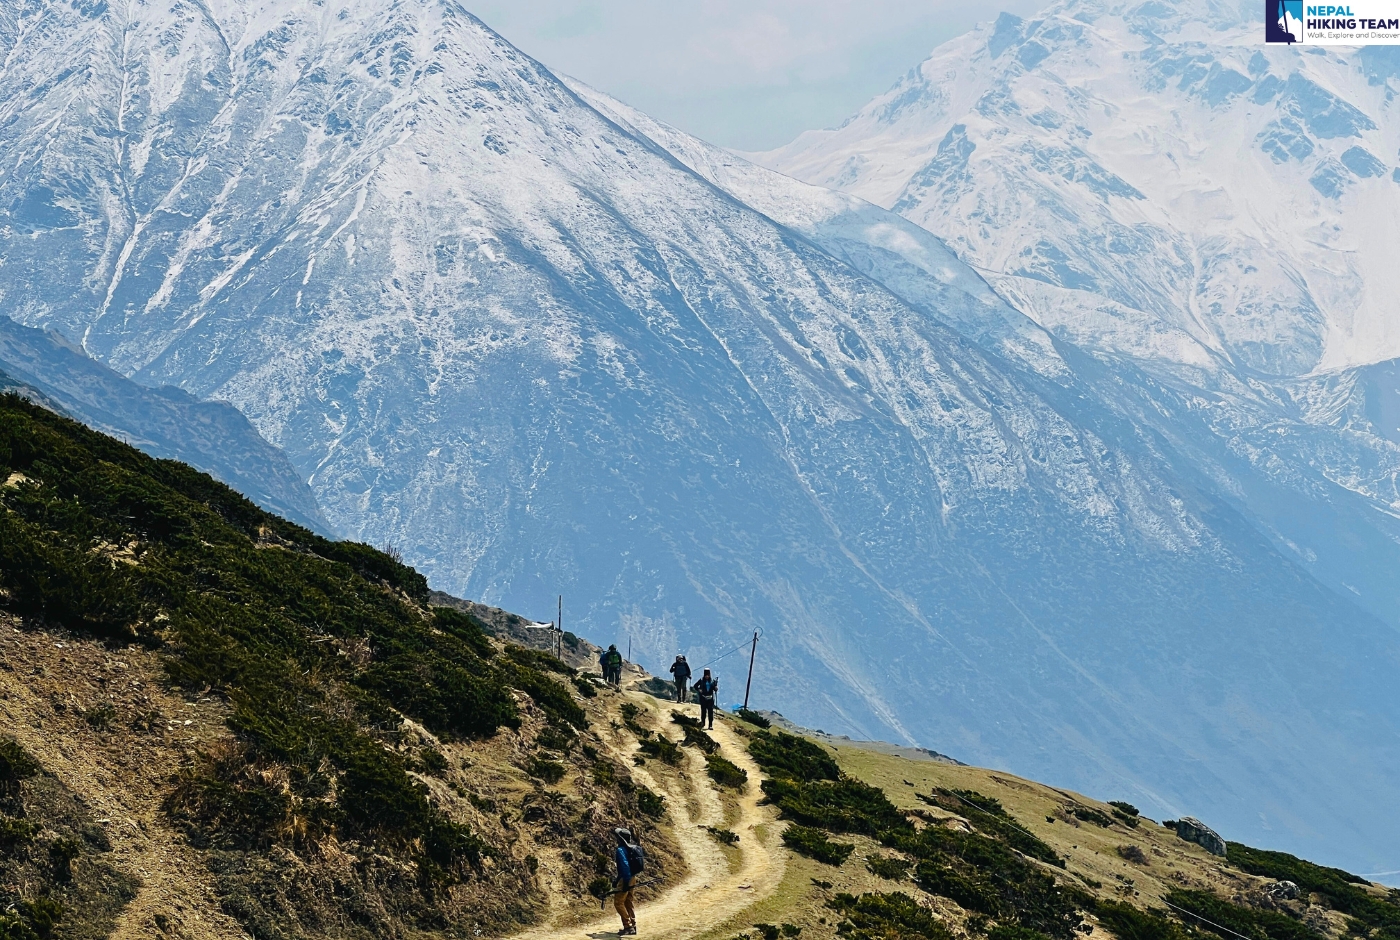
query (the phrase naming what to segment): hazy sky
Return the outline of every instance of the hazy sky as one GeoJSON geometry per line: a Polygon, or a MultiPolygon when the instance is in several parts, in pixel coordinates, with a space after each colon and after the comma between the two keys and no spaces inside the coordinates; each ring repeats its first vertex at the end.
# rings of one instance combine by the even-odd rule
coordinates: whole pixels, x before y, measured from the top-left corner
{"type": "Polygon", "coordinates": [[[468,0],[468,8],[504,37],[551,68],[580,79],[652,115],[717,144],[741,150],[765,150],[784,144],[803,130],[836,125],[875,94],[883,92],[938,44],[1007,9],[1024,16],[1047,4],[1045,0],[996,0],[988,6],[940,0],[521,0],[468,0]]]}

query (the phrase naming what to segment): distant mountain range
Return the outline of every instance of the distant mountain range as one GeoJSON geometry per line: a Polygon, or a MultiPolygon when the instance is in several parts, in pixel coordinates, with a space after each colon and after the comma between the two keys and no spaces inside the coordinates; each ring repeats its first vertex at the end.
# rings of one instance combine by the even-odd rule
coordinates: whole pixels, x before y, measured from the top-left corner
{"type": "MultiPolygon", "coordinates": [[[[701,143],[549,72],[453,3],[213,1],[193,9],[169,0],[121,12],[101,6],[0,9],[0,312],[61,333],[126,376],[234,404],[292,460],[338,531],[373,544],[393,543],[441,589],[543,618],[563,592],[566,628],[599,641],[627,641],[655,669],[680,650],[702,664],[762,631],[754,702],[835,733],[900,740],[1218,825],[1227,835],[1365,869],[1391,868],[1400,825],[1387,810],[1400,795],[1400,704],[1391,693],[1400,662],[1396,440],[1394,367],[1344,360],[1350,371],[1319,373],[1325,350],[1291,359],[1286,338],[1190,330],[1157,291],[1188,276],[1164,252],[1188,243],[1176,228],[1117,220],[1119,201],[1149,205],[1100,173],[1083,145],[1044,178],[1106,208],[1007,212],[987,222],[986,243],[1041,233],[1056,252],[1096,224],[1125,226],[1143,242],[1126,261],[1110,225],[1095,279],[1059,285],[1030,274],[1053,269],[1050,247],[1004,274],[925,214],[798,182],[701,143]],[[1131,342],[1090,341],[1047,315],[1039,289],[1188,352],[1138,356],[1131,342]],[[1138,306],[1168,326],[1135,327],[1138,306]]],[[[970,76],[1001,34],[1022,75],[1058,62],[1032,24],[1007,22],[962,41],[970,76]]],[[[989,148],[967,121],[932,144],[972,168],[989,148]]],[[[741,670],[734,656],[717,664],[733,698],[741,670]]],[[[930,79],[917,94],[939,95],[954,86],[930,79]]],[[[941,206],[940,176],[921,191],[941,206]]]]}
{"type": "Polygon", "coordinates": [[[234,488],[262,507],[324,536],[332,531],[311,492],[282,453],[263,439],[238,410],[223,402],[203,402],[174,387],[148,388],[134,383],[89,357],[56,334],[21,326],[0,315],[0,391],[12,391],[138,448],[152,456],[189,463],[234,488]]]}

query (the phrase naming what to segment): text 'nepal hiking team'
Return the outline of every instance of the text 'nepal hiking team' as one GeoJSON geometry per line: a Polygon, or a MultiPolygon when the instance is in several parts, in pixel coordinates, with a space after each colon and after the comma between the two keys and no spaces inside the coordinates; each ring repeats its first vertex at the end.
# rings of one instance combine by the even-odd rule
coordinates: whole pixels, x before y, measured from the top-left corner
{"type": "MultiPolygon", "coordinates": [[[[634,890],[641,884],[640,877],[645,868],[645,854],[639,842],[628,828],[616,828],[614,833],[618,843],[614,857],[616,872],[612,894],[615,909],[623,922],[620,935],[637,935],[637,929],[634,905],[634,890]]],[[[701,710],[701,725],[713,731],[715,706],[719,684],[706,667],[700,679],[691,684],[692,671],[683,655],[678,655],[670,670],[674,678],[676,703],[686,703],[690,692],[694,693],[701,710]]],[[[604,680],[614,687],[619,687],[624,659],[614,644],[599,656],[604,680]]]]}

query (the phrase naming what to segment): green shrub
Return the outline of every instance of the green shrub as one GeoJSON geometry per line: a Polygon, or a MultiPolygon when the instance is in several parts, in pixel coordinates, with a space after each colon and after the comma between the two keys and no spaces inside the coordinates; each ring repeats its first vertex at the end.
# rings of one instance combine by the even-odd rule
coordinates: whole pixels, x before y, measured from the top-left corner
{"type": "Polygon", "coordinates": [[[732,845],[737,844],[740,840],[739,836],[731,830],[707,826],[706,829],[712,837],[722,844],[727,845],[732,845]]]}
{"type": "Polygon", "coordinates": [[[1071,940],[1082,921],[1079,911],[1092,900],[1086,895],[1063,887],[1006,843],[976,832],[966,832],[930,826],[915,834],[896,834],[885,839],[887,844],[917,859],[915,881],[926,891],[952,899],[965,909],[999,920],[1035,929],[1057,940],[1071,940]]]}
{"type": "Polygon", "coordinates": [[[754,924],[754,929],[757,930],[764,940],[778,940],[780,933],[780,928],[775,925],[764,923],[754,924]]]}
{"type": "Polygon", "coordinates": [[[638,785],[636,789],[636,799],[638,810],[644,815],[654,819],[661,819],[665,814],[665,798],[642,786],[638,785]]]}
{"type": "Polygon", "coordinates": [[[574,679],[577,675],[577,671],[554,656],[551,652],[541,651],[511,644],[505,651],[507,657],[517,664],[541,672],[553,672],[574,679]]]}
{"type": "Polygon", "coordinates": [[[446,774],[449,767],[448,759],[439,751],[431,747],[423,747],[418,752],[418,761],[424,772],[430,775],[440,777],[446,774]]]}
{"type": "Polygon", "coordinates": [[[1037,930],[1017,924],[998,924],[987,931],[986,936],[989,940],[1048,940],[1045,934],[1037,930]]]}
{"type": "Polygon", "coordinates": [[[603,899],[607,897],[611,894],[613,884],[612,879],[602,875],[592,878],[587,887],[587,891],[596,898],[603,899]]]}
{"type": "Polygon", "coordinates": [[[1104,828],[1110,828],[1113,824],[1113,819],[1099,810],[1079,804],[1072,804],[1069,809],[1070,814],[1083,821],[1090,822],[1104,828]]]}
{"type": "Polygon", "coordinates": [[[917,795],[920,800],[962,816],[980,832],[997,838],[1023,854],[1062,868],[1066,866],[1064,859],[1050,846],[1019,825],[1005,810],[997,800],[974,791],[936,788],[931,796],[917,795]]]}
{"type": "Polygon", "coordinates": [[[768,730],[771,726],[771,722],[766,718],[756,712],[746,708],[739,708],[734,712],[739,718],[761,729],[768,730]]]}
{"type": "Polygon", "coordinates": [[[825,833],[818,829],[800,825],[790,825],[783,834],[782,839],[784,845],[793,851],[828,865],[839,866],[845,862],[855,848],[853,844],[834,842],[826,837],[825,833]]]}
{"type": "Polygon", "coordinates": [[[94,730],[101,731],[110,730],[116,718],[116,710],[111,706],[105,703],[82,712],[82,717],[94,730]]]}
{"type": "Polygon", "coordinates": [[[1109,801],[1109,805],[1118,811],[1128,816],[1137,817],[1140,815],[1139,810],[1131,804],[1123,801],[1109,801]]]}
{"type": "Polygon", "coordinates": [[[753,735],[748,746],[752,757],[766,773],[775,778],[785,777],[801,781],[836,780],[840,775],[840,770],[834,758],[820,746],[804,738],[793,736],[781,731],[763,731],[753,735]]]}
{"type": "Polygon", "coordinates": [[[1289,916],[1276,912],[1242,907],[1203,891],[1172,890],[1163,900],[1187,913],[1186,920],[1197,920],[1193,926],[1230,940],[1239,940],[1230,932],[1259,940],[1320,940],[1322,935],[1289,916]]]}
{"type": "Polygon", "coordinates": [[[8,738],[0,738],[0,793],[10,794],[17,791],[21,782],[40,773],[40,765],[16,742],[8,738]]]}
{"type": "Polygon", "coordinates": [[[683,726],[684,739],[682,743],[685,746],[695,746],[705,754],[710,755],[718,751],[719,747],[718,743],[704,731],[696,727],[683,726]]]}
{"type": "Polygon", "coordinates": [[[646,738],[639,742],[639,749],[641,753],[649,757],[660,760],[669,765],[675,765],[680,763],[682,756],[677,744],[659,735],[655,735],[646,738]]]}
{"type": "Polygon", "coordinates": [[[1100,922],[1119,940],[1189,940],[1196,934],[1158,912],[1141,910],[1126,903],[1109,900],[1101,900],[1096,903],[1095,912],[1100,922]]]}
{"type": "Polygon", "coordinates": [[[566,753],[573,747],[577,740],[577,736],[570,730],[566,728],[562,729],[555,726],[547,726],[538,733],[536,740],[536,745],[541,748],[566,753]]]}
{"type": "Polygon", "coordinates": [[[711,754],[706,756],[707,772],[708,776],[719,786],[734,789],[740,789],[746,785],[748,778],[747,772],[730,761],[716,754],[711,754]]]}
{"type": "Polygon", "coordinates": [[[598,694],[597,688],[589,678],[575,676],[573,680],[573,683],[578,692],[585,698],[595,698],[598,694]]]}
{"type": "Polygon", "coordinates": [[[698,718],[690,716],[675,710],[671,710],[671,722],[682,726],[697,729],[702,729],[702,724],[698,718]]]}
{"type": "Polygon", "coordinates": [[[558,762],[539,757],[533,757],[527,767],[527,773],[550,784],[557,784],[564,778],[566,771],[565,766],[558,762]]]}
{"type": "Polygon", "coordinates": [[[871,893],[854,896],[848,893],[839,893],[826,905],[844,917],[837,929],[838,935],[849,940],[952,940],[950,932],[930,911],[908,895],[901,893],[877,894],[871,893]]]}
{"type": "Polygon", "coordinates": [[[8,910],[0,911],[0,940],[48,940],[54,928],[62,919],[65,910],[60,902],[52,898],[40,897],[30,900],[19,900],[8,910]]]}
{"type": "Polygon", "coordinates": [[[1328,906],[1355,919],[1368,928],[1381,931],[1382,935],[1393,940],[1400,937],[1400,905],[1393,900],[1377,898],[1365,890],[1366,880],[1339,869],[1320,866],[1286,853],[1256,849],[1231,841],[1227,846],[1227,857],[1230,864],[1248,873],[1273,879],[1294,881],[1305,894],[1318,894],[1324,898],[1328,906]]]}
{"type": "Polygon", "coordinates": [[[908,876],[911,863],[905,859],[887,856],[872,855],[867,858],[867,867],[870,872],[884,879],[897,881],[902,880],[908,876]]]}
{"type": "Polygon", "coordinates": [[[913,831],[909,822],[890,802],[882,790],[859,781],[844,777],[838,780],[819,780],[809,783],[786,779],[765,779],[760,786],[769,802],[778,807],[783,818],[835,832],[858,833],[876,836],[886,832],[913,831]]]}
{"type": "Polygon", "coordinates": [[[33,840],[37,832],[37,827],[27,820],[4,815],[0,815],[0,849],[10,849],[27,844],[33,840]]]}

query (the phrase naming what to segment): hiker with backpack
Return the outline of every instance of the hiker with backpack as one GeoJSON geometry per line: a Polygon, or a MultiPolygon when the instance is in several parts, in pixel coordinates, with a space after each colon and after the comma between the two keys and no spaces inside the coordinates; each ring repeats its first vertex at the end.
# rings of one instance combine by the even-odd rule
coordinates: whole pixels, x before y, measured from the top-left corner
{"type": "Polygon", "coordinates": [[[684,655],[678,655],[669,670],[674,677],[675,691],[675,702],[680,703],[686,703],[687,697],[688,684],[692,673],[684,655]]]}
{"type": "Polygon", "coordinates": [[[636,920],[634,906],[634,889],[641,874],[645,869],[645,852],[627,828],[616,828],[614,832],[618,845],[615,854],[617,876],[614,886],[614,906],[622,921],[620,936],[637,934],[636,920]]]}
{"type": "Polygon", "coordinates": [[[700,706],[701,713],[700,720],[702,727],[708,722],[708,730],[713,730],[716,698],[718,689],[718,680],[712,677],[710,670],[706,668],[703,672],[702,678],[693,685],[692,690],[695,694],[700,706]]]}
{"type": "Polygon", "coordinates": [[[600,655],[600,662],[603,672],[603,677],[606,682],[614,686],[620,686],[623,659],[615,645],[610,645],[607,650],[600,655]]]}

